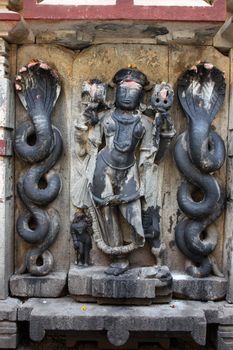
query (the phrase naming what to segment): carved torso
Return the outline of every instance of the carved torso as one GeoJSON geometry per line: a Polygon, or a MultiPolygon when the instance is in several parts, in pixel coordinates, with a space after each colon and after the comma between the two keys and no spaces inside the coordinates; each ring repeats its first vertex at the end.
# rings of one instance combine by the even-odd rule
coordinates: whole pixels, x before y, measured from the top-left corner
{"type": "Polygon", "coordinates": [[[139,115],[129,114],[121,114],[114,111],[113,113],[105,117],[102,122],[106,141],[106,146],[99,152],[104,161],[111,167],[115,169],[126,169],[132,166],[135,162],[135,150],[139,141],[142,138],[145,131],[144,126],[143,126],[139,115]]]}

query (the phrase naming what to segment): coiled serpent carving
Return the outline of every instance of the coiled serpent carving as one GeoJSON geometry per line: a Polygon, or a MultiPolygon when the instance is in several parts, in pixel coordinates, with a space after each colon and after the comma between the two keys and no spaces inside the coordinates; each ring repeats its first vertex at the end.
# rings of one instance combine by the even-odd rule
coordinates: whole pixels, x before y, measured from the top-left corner
{"type": "Polygon", "coordinates": [[[185,72],[178,82],[178,96],[185,113],[188,120],[188,129],[178,137],[175,147],[174,156],[179,171],[186,177],[187,181],[181,184],[178,190],[177,198],[179,207],[187,217],[178,223],[175,233],[176,244],[183,254],[192,262],[186,269],[187,273],[195,277],[204,277],[209,275],[213,271],[216,275],[221,275],[217,267],[215,267],[214,259],[211,255],[217,244],[217,230],[212,224],[221,214],[224,208],[225,198],[224,190],[212,173],[221,168],[225,159],[225,148],[224,143],[220,136],[211,128],[211,124],[218,111],[223,103],[225,95],[225,82],[223,73],[211,64],[205,63],[201,63],[185,72]],[[193,193],[198,191],[201,195],[201,198],[193,199],[193,193]]]}
{"type": "Polygon", "coordinates": [[[23,105],[29,114],[31,121],[24,122],[17,128],[15,138],[15,151],[19,158],[32,165],[25,173],[21,175],[17,185],[18,194],[28,211],[20,215],[17,220],[16,227],[18,234],[27,242],[35,246],[27,252],[23,263],[18,272],[23,274],[26,270],[33,275],[45,275],[49,273],[53,266],[53,257],[48,248],[55,240],[59,230],[59,217],[57,212],[53,208],[47,209],[44,208],[56,198],[61,188],[61,180],[59,175],[50,170],[55,164],[61,155],[62,149],[62,139],[59,130],[51,124],[51,113],[59,95],[60,91],[60,85],[57,73],[46,64],[37,60],[33,60],[28,64],[21,68],[16,78],[15,86],[19,97],[23,105]]]}

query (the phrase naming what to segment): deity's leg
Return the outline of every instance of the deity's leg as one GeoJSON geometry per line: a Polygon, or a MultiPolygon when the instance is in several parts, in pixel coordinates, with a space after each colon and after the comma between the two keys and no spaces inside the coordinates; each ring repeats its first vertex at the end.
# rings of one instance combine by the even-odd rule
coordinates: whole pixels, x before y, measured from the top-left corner
{"type": "Polygon", "coordinates": [[[106,243],[113,247],[115,247],[123,245],[123,242],[121,229],[119,221],[118,208],[116,207],[111,207],[107,206],[101,209],[103,215],[106,232],[107,237],[106,238],[107,242],[106,243]]]}
{"type": "Polygon", "coordinates": [[[142,221],[141,204],[140,199],[128,203],[122,204],[121,204],[119,208],[123,216],[127,221],[131,227],[132,227],[134,232],[132,234],[132,241],[138,246],[143,246],[145,241],[144,234],[143,226],[142,225],[142,221]]]}

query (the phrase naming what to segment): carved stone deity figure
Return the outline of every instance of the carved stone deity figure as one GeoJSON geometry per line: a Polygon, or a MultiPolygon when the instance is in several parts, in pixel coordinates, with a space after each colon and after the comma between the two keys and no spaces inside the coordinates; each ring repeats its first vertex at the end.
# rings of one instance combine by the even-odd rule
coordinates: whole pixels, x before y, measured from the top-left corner
{"type": "MultiPolygon", "coordinates": [[[[94,239],[101,250],[112,257],[112,262],[109,268],[105,271],[107,274],[118,275],[127,270],[129,263],[126,257],[130,252],[144,245],[145,239],[142,211],[147,211],[154,203],[150,203],[151,183],[148,179],[151,168],[155,163],[160,144],[160,135],[167,139],[166,146],[175,133],[173,125],[167,111],[170,107],[173,99],[173,91],[169,85],[164,83],[155,86],[152,94],[150,106],[142,105],[143,94],[149,82],[145,74],[137,69],[127,68],[118,71],[112,79],[116,87],[115,101],[112,106],[105,102],[106,97],[107,85],[96,79],[84,84],[83,89],[83,96],[88,92],[91,101],[85,107],[82,115],[76,123],[76,140],[79,145],[79,161],[82,169],[74,197],[73,202],[76,207],[88,208],[93,220],[94,239]],[[81,183],[86,186],[84,191],[80,190],[81,183]]],[[[148,211],[152,213],[157,214],[156,210],[148,211]]],[[[163,145],[163,154],[167,147],[163,145]]]]}
{"type": "Polygon", "coordinates": [[[89,264],[89,254],[92,246],[91,235],[92,228],[92,223],[90,219],[86,216],[82,209],[77,209],[72,223],[71,226],[71,233],[73,241],[74,247],[77,253],[77,263],[79,267],[87,267],[89,264]]]}

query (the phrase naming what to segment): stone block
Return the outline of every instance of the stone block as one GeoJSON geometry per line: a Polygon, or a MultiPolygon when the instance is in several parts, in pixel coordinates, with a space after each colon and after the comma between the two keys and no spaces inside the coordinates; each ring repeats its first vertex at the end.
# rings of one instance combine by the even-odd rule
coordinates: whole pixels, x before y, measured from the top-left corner
{"type": "MultiPolygon", "coordinates": [[[[14,224],[12,219],[13,215],[13,206],[14,202],[13,195],[13,160],[10,158],[0,157],[0,179],[1,177],[0,186],[0,228],[1,226],[0,235],[0,242],[1,240],[0,249],[0,299],[5,299],[8,295],[8,284],[9,278],[12,273],[13,269],[13,251],[14,253],[13,232],[14,224]]],[[[6,146],[5,153],[7,153],[7,144],[6,146]]]]}
{"type": "MultiPolygon", "coordinates": [[[[18,342],[18,338],[17,334],[0,334],[0,348],[3,349],[16,349],[18,342]]],[[[0,326],[1,328],[1,324],[0,326]]]]}
{"type": "Polygon", "coordinates": [[[4,39],[0,38],[0,55],[3,56],[8,56],[9,49],[9,45],[8,44],[4,39]]]}
{"type": "MultiPolygon", "coordinates": [[[[14,127],[14,97],[12,85],[11,81],[6,78],[2,78],[4,79],[0,79],[0,127],[4,127],[13,129],[14,127]]],[[[0,64],[0,77],[1,75],[1,69],[5,70],[4,66],[0,64]]]]}
{"type": "Polygon", "coordinates": [[[17,326],[16,322],[2,321],[0,323],[0,349],[15,349],[17,346],[18,341],[17,326]]]}
{"type": "Polygon", "coordinates": [[[145,305],[145,304],[169,302],[171,300],[172,290],[172,280],[170,279],[162,281],[155,277],[149,278],[142,274],[147,270],[153,268],[134,268],[127,271],[123,274],[118,276],[114,276],[105,274],[106,267],[100,266],[93,266],[81,269],[74,265],[72,265],[69,272],[68,279],[68,283],[69,293],[75,296],[76,299],[81,301],[90,300],[96,301],[100,304],[130,304],[145,305]]]}
{"type": "Polygon", "coordinates": [[[48,31],[40,33],[36,38],[36,42],[39,43],[52,43],[61,45],[74,49],[81,49],[88,46],[92,43],[93,39],[92,36],[87,33],[81,32],[77,32],[74,30],[57,30],[59,31],[49,32],[48,31]]]}
{"type": "Polygon", "coordinates": [[[0,300],[0,322],[5,321],[16,321],[17,319],[17,311],[18,309],[21,305],[22,304],[20,300],[13,298],[7,298],[4,300],[0,300]]]}
{"type": "Polygon", "coordinates": [[[28,274],[18,275],[13,275],[10,279],[10,285],[11,295],[19,297],[59,297],[64,294],[66,290],[66,286],[67,274],[64,272],[53,272],[46,276],[32,276],[28,274]]]}
{"type": "Polygon", "coordinates": [[[223,325],[225,326],[220,325],[218,329],[218,331],[217,350],[232,350],[233,348],[233,325],[223,325]]]}
{"type": "Polygon", "coordinates": [[[176,298],[198,300],[204,301],[213,300],[221,300],[225,297],[227,290],[227,279],[213,276],[210,276],[206,278],[194,278],[185,274],[177,273],[172,273],[173,277],[173,293],[176,298]]]}

